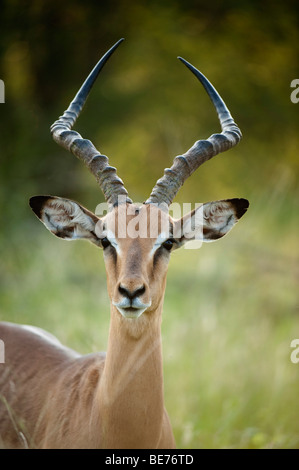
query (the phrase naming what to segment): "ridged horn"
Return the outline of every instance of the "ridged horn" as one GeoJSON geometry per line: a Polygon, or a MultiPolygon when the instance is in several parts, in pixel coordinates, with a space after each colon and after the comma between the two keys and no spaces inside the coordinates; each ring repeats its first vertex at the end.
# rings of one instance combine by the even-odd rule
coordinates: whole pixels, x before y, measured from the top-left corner
{"type": "Polygon", "coordinates": [[[114,206],[118,204],[119,200],[122,202],[132,203],[124,186],[123,181],[116,175],[116,168],[110,166],[107,156],[100,153],[94,146],[90,140],[85,139],[77,132],[71,130],[75,123],[85,103],[91,89],[102,68],[115,50],[124,39],[121,39],[111,47],[95,66],[81,87],[68,108],[60,118],[51,125],[51,132],[54,140],[61,146],[65,148],[85,163],[88,168],[95,177],[101,189],[108,204],[114,206]]]}
{"type": "Polygon", "coordinates": [[[240,130],[234,121],[226,105],[214,87],[203,74],[183,58],[178,57],[191,71],[198,79],[204,87],[216,109],[218,115],[222,130],[221,134],[214,134],[206,140],[198,140],[185,154],[175,157],[172,167],[164,169],[164,176],[158,180],[145,204],[163,204],[169,206],[186,179],[202,164],[216,155],[233,147],[241,140],[242,135],[240,130]]]}

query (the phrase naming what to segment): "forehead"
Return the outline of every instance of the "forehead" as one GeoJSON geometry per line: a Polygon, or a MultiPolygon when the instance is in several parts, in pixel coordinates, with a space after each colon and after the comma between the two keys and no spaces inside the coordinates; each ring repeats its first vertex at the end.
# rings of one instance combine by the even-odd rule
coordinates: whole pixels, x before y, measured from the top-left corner
{"type": "Polygon", "coordinates": [[[168,214],[152,204],[145,204],[141,205],[133,204],[122,204],[111,211],[102,219],[103,229],[112,232],[116,238],[145,238],[156,239],[162,232],[167,236],[172,232],[172,220],[168,214]]]}

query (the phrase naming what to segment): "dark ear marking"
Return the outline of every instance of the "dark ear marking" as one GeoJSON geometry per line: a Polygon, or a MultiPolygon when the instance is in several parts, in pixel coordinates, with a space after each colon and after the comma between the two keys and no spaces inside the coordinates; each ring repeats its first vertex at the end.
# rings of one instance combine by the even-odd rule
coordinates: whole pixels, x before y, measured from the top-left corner
{"type": "Polygon", "coordinates": [[[41,195],[43,196],[34,196],[29,199],[29,204],[34,213],[38,216],[37,217],[41,219],[41,216],[42,210],[47,200],[53,196],[45,195],[41,195]]]}
{"type": "Polygon", "coordinates": [[[230,199],[230,200],[233,204],[235,208],[235,213],[237,218],[239,219],[244,215],[247,210],[249,206],[249,202],[247,199],[239,198],[232,198],[234,199],[230,199]]]}
{"type": "Polygon", "coordinates": [[[220,239],[221,238],[225,235],[225,233],[221,233],[218,231],[213,230],[209,228],[204,227],[203,230],[203,235],[205,239],[207,239],[211,240],[211,241],[220,239]]]}
{"type": "Polygon", "coordinates": [[[69,226],[71,227],[60,229],[62,230],[57,230],[55,233],[53,232],[57,237],[64,239],[71,239],[74,231],[74,226],[69,226]]]}

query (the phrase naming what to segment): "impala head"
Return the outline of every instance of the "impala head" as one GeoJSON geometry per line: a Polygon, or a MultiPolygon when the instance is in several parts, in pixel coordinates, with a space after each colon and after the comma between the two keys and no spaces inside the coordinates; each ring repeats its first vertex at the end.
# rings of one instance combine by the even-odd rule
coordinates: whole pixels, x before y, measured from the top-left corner
{"type": "Polygon", "coordinates": [[[94,175],[103,192],[109,208],[108,213],[103,217],[99,217],[74,201],[52,196],[35,196],[30,199],[31,208],[48,229],[55,235],[68,240],[79,239],[86,239],[103,249],[107,277],[108,291],[113,311],[121,318],[136,319],[143,314],[150,315],[162,305],[165,288],[167,268],[171,252],[193,239],[199,239],[204,242],[217,240],[226,234],[246,211],[249,204],[246,199],[230,199],[202,204],[181,219],[173,219],[168,212],[168,208],[184,181],[205,161],[237,144],[241,137],[241,133],[231,116],[224,102],[209,81],[196,69],[183,59],[179,58],[194,74],[205,88],[217,111],[222,129],[222,133],[213,135],[207,140],[197,141],[186,153],[175,158],[171,169],[165,169],[163,177],[158,180],[149,197],[142,205],[133,204],[121,180],[116,173],[116,169],[110,166],[107,157],[99,153],[90,141],[84,139],[76,132],[71,129],[80,113],[91,88],[104,64],[122,40],[120,40],[106,53],[92,71],[63,115],[52,125],[51,129],[54,140],[82,160],[94,175]]]}

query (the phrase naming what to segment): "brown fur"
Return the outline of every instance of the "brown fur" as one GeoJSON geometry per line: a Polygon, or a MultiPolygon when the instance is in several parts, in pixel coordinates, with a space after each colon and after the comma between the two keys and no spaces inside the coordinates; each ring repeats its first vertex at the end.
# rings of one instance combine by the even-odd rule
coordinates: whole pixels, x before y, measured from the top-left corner
{"type": "MultiPolygon", "coordinates": [[[[86,238],[97,245],[101,245],[101,239],[108,236],[108,231],[113,227],[110,237],[114,237],[115,247],[107,245],[104,252],[111,316],[107,355],[101,353],[82,356],[48,337],[43,337],[21,326],[5,323],[0,324],[0,337],[5,343],[5,363],[0,365],[0,446],[7,448],[174,448],[175,443],[169,419],[164,404],[161,329],[162,311],[168,264],[170,252],[157,242],[157,236],[165,226],[183,226],[186,220],[174,220],[154,206],[144,205],[139,209],[135,206],[128,216],[126,204],[114,209],[101,220],[78,204],[61,198],[46,197],[37,201],[36,213],[50,230],[57,235],[58,229],[72,238],[86,238]],[[154,219],[157,226],[156,237],[119,238],[119,220],[127,226],[138,216],[138,223],[146,229],[148,235],[154,219]],[[115,305],[135,295],[142,305],[149,305],[138,318],[126,318],[115,305]]],[[[205,204],[205,213],[208,225],[204,231],[221,236],[237,221],[236,211],[240,214],[240,201],[237,208],[230,200],[205,204]]],[[[176,248],[184,242],[183,237],[175,241],[176,248]]]]}

